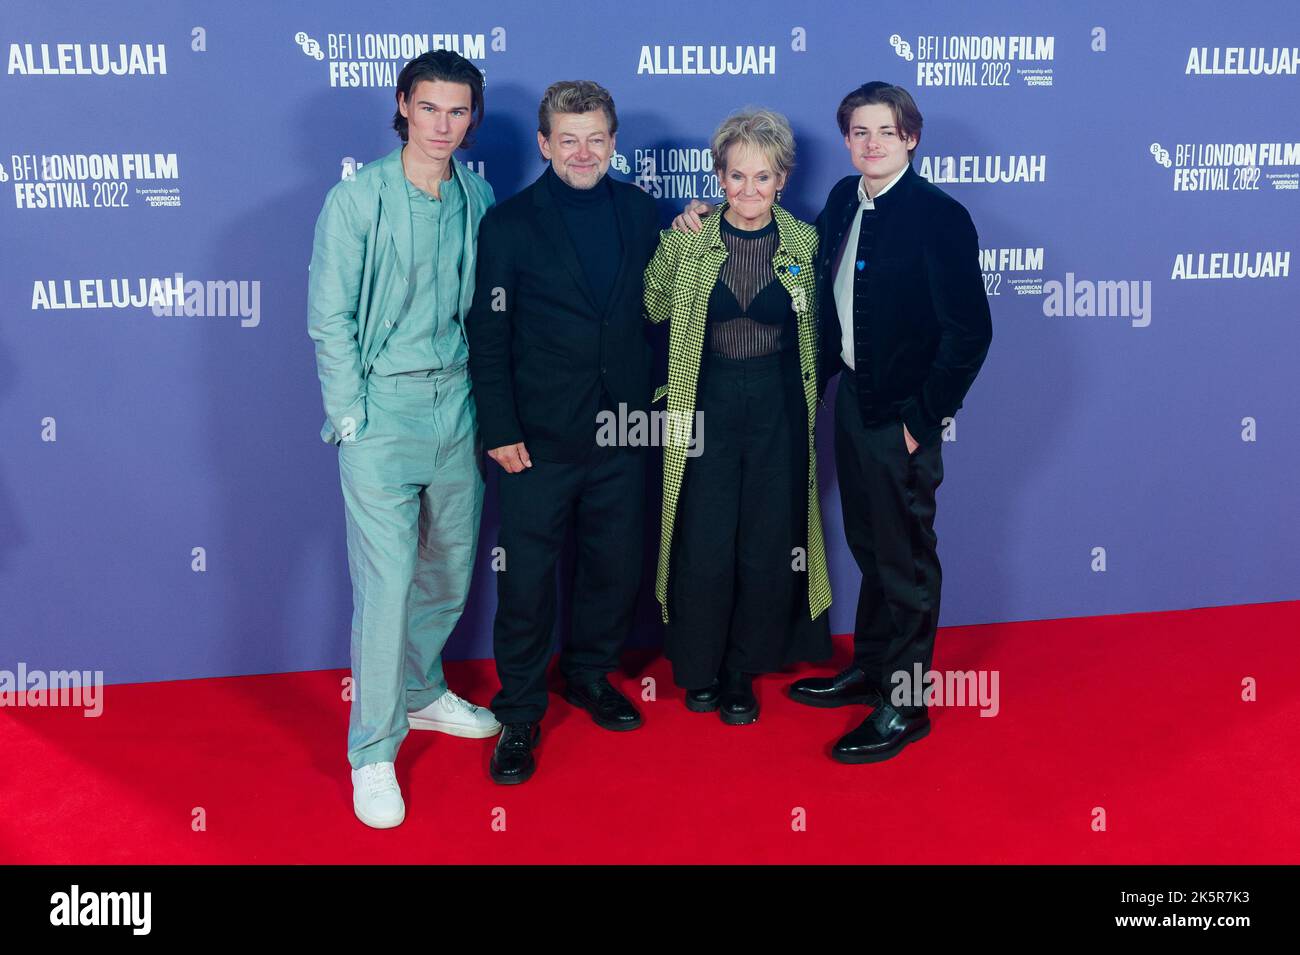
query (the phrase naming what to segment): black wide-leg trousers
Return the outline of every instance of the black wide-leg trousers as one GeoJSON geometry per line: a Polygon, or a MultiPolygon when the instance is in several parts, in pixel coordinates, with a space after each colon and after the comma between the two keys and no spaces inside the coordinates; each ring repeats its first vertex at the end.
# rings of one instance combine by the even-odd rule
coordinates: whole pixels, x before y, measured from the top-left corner
{"type": "Polygon", "coordinates": [[[830,655],[828,614],[809,620],[806,561],[796,549],[806,550],[807,425],[797,360],[792,350],[764,357],[739,360],[705,354],[698,396],[703,438],[701,454],[687,459],[672,548],[665,653],[672,663],[675,683],[686,689],[706,688],[724,669],[733,673],[758,674],[774,671],[786,663],[830,655]]]}

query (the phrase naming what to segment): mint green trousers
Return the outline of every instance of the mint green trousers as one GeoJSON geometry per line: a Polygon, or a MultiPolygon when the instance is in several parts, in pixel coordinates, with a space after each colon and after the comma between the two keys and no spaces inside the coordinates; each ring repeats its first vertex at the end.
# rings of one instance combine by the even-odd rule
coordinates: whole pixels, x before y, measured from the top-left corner
{"type": "Polygon", "coordinates": [[[435,701],[447,691],[440,654],[466,605],[474,565],[484,490],[483,459],[478,448],[476,414],[466,365],[456,369],[424,375],[371,376],[367,381],[366,422],[354,439],[339,444],[339,465],[346,515],[348,557],[354,604],[351,632],[352,697],[348,735],[348,758],[352,767],[393,760],[409,729],[407,713],[435,701]]]}

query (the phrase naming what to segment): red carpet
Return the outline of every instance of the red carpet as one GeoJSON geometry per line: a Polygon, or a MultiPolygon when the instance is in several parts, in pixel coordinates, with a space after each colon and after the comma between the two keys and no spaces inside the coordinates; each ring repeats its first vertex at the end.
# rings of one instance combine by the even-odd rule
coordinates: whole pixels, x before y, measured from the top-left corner
{"type": "MultiPolygon", "coordinates": [[[[412,732],[396,764],[409,810],[404,826],[380,833],[363,827],[352,815],[339,671],[106,687],[103,716],[90,720],[71,708],[0,708],[4,769],[0,774],[0,862],[53,863],[535,863],[841,862],[846,863],[1294,863],[1300,853],[1300,601],[1189,611],[944,629],[939,636],[936,669],[1000,671],[1000,713],[983,719],[975,708],[933,709],[934,731],[894,760],[874,765],[840,766],[826,756],[831,741],[864,718],[864,709],[814,710],[782,696],[794,674],[769,675],[756,684],[764,710],[757,725],[728,728],[715,715],[687,713],[662,658],[637,657],[614,680],[632,695],[646,675],[656,679],[659,700],[641,704],[647,725],[633,733],[606,733],[555,695],[544,723],[537,776],[521,787],[496,787],[486,776],[492,742],[412,732]],[[1241,701],[1241,680],[1257,680],[1258,702],[1241,701]],[[1105,808],[1107,831],[1091,831],[1093,807],[1105,808]],[[806,811],[806,831],[791,830],[796,806],[806,811]],[[190,828],[194,808],[205,810],[206,831],[190,828]],[[492,830],[495,808],[505,809],[506,831],[492,830]]],[[[452,688],[484,704],[497,687],[490,661],[447,665],[452,688]]]]}

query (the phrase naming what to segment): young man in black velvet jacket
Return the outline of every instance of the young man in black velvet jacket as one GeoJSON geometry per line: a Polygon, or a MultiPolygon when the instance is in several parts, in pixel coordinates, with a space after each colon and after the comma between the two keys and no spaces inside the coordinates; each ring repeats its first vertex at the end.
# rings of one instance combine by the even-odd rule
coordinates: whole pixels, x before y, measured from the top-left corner
{"type": "Polygon", "coordinates": [[[842,370],[835,411],[836,462],[846,537],[863,577],[856,611],[853,665],[834,677],[798,680],[789,690],[795,700],[817,706],[872,705],[869,718],[835,744],[831,756],[844,763],[886,760],[929,732],[930,722],[919,696],[897,693],[898,675],[930,672],[939,613],[941,573],[934,530],[936,491],[942,480],[942,432],[960,407],[983,362],[991,340],[991,318],[980,269],[976,230],[964,206],[912,170],[911,159],[920,138],[923,118],[906,89],[872,81],[846,95],[836,117],[857,174],[835,185],[817,222],[819,232],[818,273],[822,353],[821,386],[842,370]]]}

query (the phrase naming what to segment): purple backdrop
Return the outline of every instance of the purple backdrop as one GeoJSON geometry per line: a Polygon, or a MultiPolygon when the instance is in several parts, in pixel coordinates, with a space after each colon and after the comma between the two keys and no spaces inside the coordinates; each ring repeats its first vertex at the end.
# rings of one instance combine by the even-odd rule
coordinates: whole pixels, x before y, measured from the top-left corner
{"type": "MultiPolygon", "coordinates": [[[[305,321],[306,270],[314,221],[325,192],[348,168],[392,150],[392,79],[414,43],[456,46],[486,70],[488,118],[469,156],[504,198],[541,171],[534,143],[536,103],[547,82],[591,77],[611,89],[620,110],[620,173],[659,196],[665,223],[688,196],[717,194],[704,151],[714,125],[732,108],[759,103],[788,113],[799,140],[798,167],[784,198],[794,213],[812,219],[833,182],[852,171],[832,117],[841,95],[865,79],[889,79],[912,90],[927,121],[916,165],[968,207],[979,230],[996,330],[990,356],[950,436],[938,517],[946,625],[1295,599],[1300,437],[1293,381],[1299,335],[1291,256],[1300,204],[1300,11],[1272,3],[1154,5],[912,2],[880,15],[760,0],[708,7],[676,0],[596,11],[589,22],[535,3],[422,6],[328,0],[292,9],[203,3],[22,3],[5,9],[0,174],[4,242],[0,317],[0,668],[102,669],[108,683],[346,666],[350,599],[335,449],[320,443],[321,403],[305,321]],[[218,283],[197,316],[113,303],[113,280],[218,283]]],[[[857,576],[842,536],[826,419],[820,442],[836,633],[851,630],[857,576]]],[[[496,538],[495,491],[490,487],[472,604],[448,649],[450,657],[489,657],[494,587],[486,553],[496,538]]],[[[640,642],[658,640],[648,562],[640,642]]]]}

